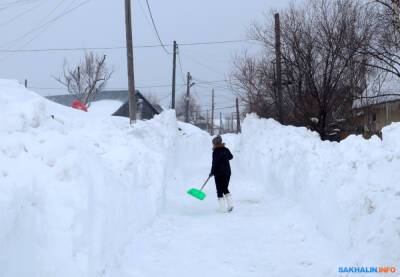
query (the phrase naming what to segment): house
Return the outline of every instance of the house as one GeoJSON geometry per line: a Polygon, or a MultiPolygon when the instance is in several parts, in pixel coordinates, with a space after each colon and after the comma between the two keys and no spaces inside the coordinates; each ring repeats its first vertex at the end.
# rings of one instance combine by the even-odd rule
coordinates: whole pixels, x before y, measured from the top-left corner
{"type": "Polygon", "coordinates": [[[394,97],[373,103],[365,105],[360,106],[355,109],[355,123],[357,127],[357,133],[362,134],[366,137],[376,134],[380,135],[383,128],[389,125],[394,122],[400,122],[400,96],[398,97],[394,97]]]}
{"type": "Polygon", "coordinates": [[[203,116],[199,114],[196,114],[195,118],[194,119],[194,125],[203,130],[208,131],[208,127],[209,128],[207,119],[203,116]]]}
{"type": "Polygon", "coordinates": [[[374,76],[367,84],[366,88],[361,97],[353,102],[353,117],[352,121],[353,129],[353,133],[360,135],[361,133],[364,137],[368,138],[373,135],[377,135],[381,136],[381,132],[384,127],[389,125],[394,122],[400,122],[400,99],[398,78],[395,76],[386,74],[382,75],[374,76]]]}
{"type": "MultiPolygon", "coordinates": [[[[95,99],[91,103],[89,107],[89,111],[90,113],[91,107],[98,106],[102,103],[107,102],[108,109],[101,109],[101,112],[108,113],[111,115],[116,116],[129,117],[129,109],[128,90],[106,90],[97,93],[95,99]]],[[[139,91],[136,91],[136,95],[138,108],[138,119],[151,119],[156,115],[162,113],[162,108],[158,105],[154,105],[149,102],[139,91]]],[[[70,107],[73,101],[79,99],[78,95],[70,94],[65,95],[58,95],[45,97],[48,99],[57,103],[70,107]]]]}

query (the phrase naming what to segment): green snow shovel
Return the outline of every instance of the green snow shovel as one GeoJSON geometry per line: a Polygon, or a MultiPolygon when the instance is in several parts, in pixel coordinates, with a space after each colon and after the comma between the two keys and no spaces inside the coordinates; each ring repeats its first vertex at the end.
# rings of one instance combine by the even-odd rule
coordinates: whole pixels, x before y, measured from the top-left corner
{"type": "Polygon", "coordinates": [[[208,177],[208,178],[203,185],[200,190],[198,189],[193,188],[187,191],[188,194],[200,200],[204,200],[206,196],[206,194],[202,191],[208,182],[211,177],[212,176],[208,177]]]}

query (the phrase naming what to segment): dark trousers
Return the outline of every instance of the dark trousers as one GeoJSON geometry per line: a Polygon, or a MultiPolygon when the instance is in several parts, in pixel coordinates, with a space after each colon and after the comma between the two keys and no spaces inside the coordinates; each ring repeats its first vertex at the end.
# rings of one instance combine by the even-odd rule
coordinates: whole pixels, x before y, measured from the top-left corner
{"type": "Polygon", "coordinates": [[[216,185],[217,193],[218,198],[222,198],[225,195],[230,193],[228,189],[230,179],[230,175],[226,176],[216,175],[214,176],[216,185]]]}

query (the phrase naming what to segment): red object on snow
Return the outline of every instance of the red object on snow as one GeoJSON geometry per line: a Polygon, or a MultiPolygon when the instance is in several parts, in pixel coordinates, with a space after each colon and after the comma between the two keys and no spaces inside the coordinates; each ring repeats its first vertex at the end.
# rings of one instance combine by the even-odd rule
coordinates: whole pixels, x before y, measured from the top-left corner
{"type": "Polygon", "coordinates": [[[78,100],[74,100],[76,101],[73,101],[72,106],[72,108],[80,110],[87,112],[88,112],[88,110],[85,104],[84,104],[78,100]]]}

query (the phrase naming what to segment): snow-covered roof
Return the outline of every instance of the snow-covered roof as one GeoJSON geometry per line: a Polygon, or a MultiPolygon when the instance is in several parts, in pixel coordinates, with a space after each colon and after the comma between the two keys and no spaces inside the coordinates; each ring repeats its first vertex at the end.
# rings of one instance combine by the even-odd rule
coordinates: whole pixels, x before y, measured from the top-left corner
{"type": "Polygon", "coordinates": [[[358,99],[353,102],[353,108],[357,109],[373,105],[376,105],[400,100],[400,80],[397,76],[384,75],[376,76],[367,81],[367,88],[364,92],[361,99],[358,99]]]}
{"type": "MultiPolygon", "coordinates": [[[[115,100],[124,103],[129,100],[128,99],[128,94],[126,90],[120,90],[116,91],[112,90],[114,91],[103,91],[99,92],[96,94],[95,101],[106,100],[115,100]]],[[[66,95],[57,95],[47,96],[46,98],[55,102],[66,106],[70,106],[73,101],[77,99],[77,95],[73,94],[68,94],[66,95]]]]}
{"type": "MultiPolygon", "coordinates": [[[[122,109],[125,110],[124,106],[128,105],[128,90],[106,90],[97,93],[95,97],[94,101],[91,102],[91,106],[96,105],[101,108],[97,109],[100,110],[107,111],[113,107],[115,107],[114,111],[110,113],[112,114],[118,112],[122,109]],[[102,101],[107,101],[105,102],[97,105],[97,102],[104,102],[102,101]]],[[[74,94],[68,94],[66,95],[57,95],[47,96],[46,98],[52,101],[62,105],[70,107],[73,101],[80,97],[74,94]]],[[[147,100],[139,91],[136,91],[137,99],[144,100],[148,107],[154,110],[154,114],[159,114],[164,110],[158,105],[154,105],[147,100]]]]}
{"type": "Polygon", "coordinates": [[[111,115],[120,108],[123,103],[117,100],[102,100],[98,101],[92,102],[89,108],[90,113],[94,113],[100,115],[111,115]]]}

